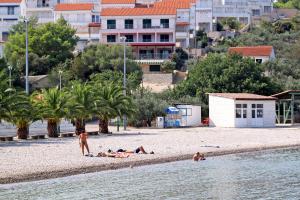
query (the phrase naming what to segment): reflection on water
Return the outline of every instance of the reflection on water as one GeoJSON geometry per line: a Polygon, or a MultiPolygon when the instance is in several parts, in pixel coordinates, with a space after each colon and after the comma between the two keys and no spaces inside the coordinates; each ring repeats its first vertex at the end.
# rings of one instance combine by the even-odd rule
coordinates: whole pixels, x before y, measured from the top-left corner
{"type": "Polygon", "coordinates": [[[74,200],[81,199],[230,199],[296,199],[300,199],[300,149],[284,149],[286,150],[266,151],[209,158],[205,161],[196,163],[191,161],[185,161],[126,169],[88,174],[35,182],[5,185],[0,186],[0,199],[70,199],[74,200]]]}

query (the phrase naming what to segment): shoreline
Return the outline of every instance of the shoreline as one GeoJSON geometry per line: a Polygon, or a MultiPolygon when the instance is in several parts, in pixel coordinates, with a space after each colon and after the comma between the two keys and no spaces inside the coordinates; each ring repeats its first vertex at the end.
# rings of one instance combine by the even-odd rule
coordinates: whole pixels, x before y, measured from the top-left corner
{"type": "MultiPolygon", "coordinates": [[[[37,181],[41,180],[58,178],[76,175],[82,174],[99,172],[103,171],[114,170],[125,168],[127,168],[131,166],[136,167],[155,164],[160,164],[179,161],[188,160],[192,159],[193,154],[184,154],[175,156],[165,157],[158,157],[150,159],[144,159],[136,161],[128,161],[124,160],[124,162],[117,163],[99,164],[101,165],[83,167],[60,170],[47,171],[39,173],[32,173],[14,176],[4,178],[0,178],[0,184],[8,184],[26,182],[37,181]]],[[[293,148],[300,147],[300,144],[293,144],[289,145],[283,145],[267,146],[247,148],[236,149],[228,150],[210,151],[206,151],[200,152],[205,154],[206,157],[211,157],[227,155],[234,154],[245,153],[259,151],[280,149],[293,148]]]]}

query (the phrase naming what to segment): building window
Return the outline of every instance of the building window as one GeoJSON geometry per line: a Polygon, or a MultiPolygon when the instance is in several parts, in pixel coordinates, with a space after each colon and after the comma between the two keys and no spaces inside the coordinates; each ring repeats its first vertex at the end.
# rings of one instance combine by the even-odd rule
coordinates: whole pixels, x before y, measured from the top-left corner
{"type": "Polygon", "coordinates": [[[169,42],[169,35],[167,34],[164,34],[160,35],[160,42],[169,42]]]}
{"type": "Polygon", "coordinates": [[[252,118],[263,118],[263,104],[252,104],[252,118]]]}
{"type": "Polygon", "coordinates": [[[9,33],[7,32],[2,32],[2,41],[7,41],[8,39],[9,33]]]}
{"type": "Polygon", "coordinates": [[[161,70],[161,69],[160,65],[150,65],[149,67],[149,71],[152,72],[160,72],[161,70]]]}
{"type": "Polygon", "coordinates": [[[247,118],[247,104],[236,104],[236,118],[247,118]]]}
{"type": "Polygon", "coordinates": [[[151,35],[144,35],[142,36],[143,42],[151,42],[151,35]]]}
{"type": "Polygon", "coordinates": [[[107,20],[107,29],[116,29],[116,20],[107,20]]]}
{"type": "Polygon", "coordinates": [[[160,19],[160,22],[161,28],[169,28],[169,19],[160,19]]]}
{"type": "Polygon", "coordinates": [[[256,63],[261,64],[262,63],[262,59],[256,59],[256,61],[255,59],[256,63]]]}
{"type": "Polygon", "coordinates": [[[125,23],[124,21],[125,25],[125,29],[133,29],[133,20],[131,19],[125,19],[125,23]]]}
{"type": "Polygon", "coordinates": [[[263,104],[257,104],[257,118],[263,118],[263,104]]]}
{"type": "Polygon", "coordinates": [[[100,23],[100,16],[98,15],[92,15],[92,22],[96,23],[100,23]]]}
{"type": "Polygon", "coordinates": [[[6,14],[10,15],[14,15],[15,13],[14,12],[14,8],[15,7],[11,6],[6,7],[9,9],[7,11],[9,12],[6,14]]]}
{"type": "Polygon", "coordinates": [[[271,7],[272,6],[264,6],[264,13],[271,13],[271,9],[272,11],[271,7]]]}
{"type": "Polygon", "coordinates": [[[134,42],[133,37],[133,35],[125,35],[126,39],[126,42],[134,42]]]}
{"type": "Polygon", "coordinates": [[[153,27],[152,26],[151,19],[143,19],[143,28],[145,29],[153,27]]]}
{"type": "Polygon", "coordinates": [[[116,42],[116,35],[107,35],[107,41],[108,43],[112,43],[116,42]]]}
{"type": "Polygon", "coordinates": [[[252,10],[252,15],[255,16],[260,16],[260,10],[256,9],[254,10],[252,10]]]}

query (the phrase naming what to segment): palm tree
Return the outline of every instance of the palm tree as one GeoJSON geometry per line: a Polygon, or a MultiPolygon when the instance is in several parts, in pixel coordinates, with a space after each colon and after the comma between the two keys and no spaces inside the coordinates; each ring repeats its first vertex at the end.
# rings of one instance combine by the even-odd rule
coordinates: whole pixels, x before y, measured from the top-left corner
{"type": "Polygon", "coordinates": [[[94,112],[99,118],[99,132],[102,133],[109,133],[108,128],[108,124],[109,120],[118,116],[122,116],[124,114],[130,115],[134,112],[133,105],[131,98],[127,96],[124,96],[123,93],[122,88],[116,85],[112,84],[103,85],[99,84],[96,84],[94,88],[96,89],[96,96],[95,107],[96,105],[94,112]]]}
{"type": "Polygon", "coordinates": [[[69,109],[68,119],[69,118],[75,122],[75,126],[76,128],[75,133],[78,134],[79,130],[85,130],[85,123],[87,119],[91,119],[92,118],[92,114],[95,107],[94,100],[94,93],[92,89],[91,85],[90,85],[86,83],[81,83],[77,81],[73,82],[71,87],[69,91],[70,94],[69,109]]]}
{"type": "Polygon", "coordinates": [[[66,92],[60,90],[56,87],[57,88],[43,89],[41,93],[35,93],[33,99],[34,105],[39,111],[40,115],[42,118],[47,120],[47,126],[48,136],[51,137],[58,137],[58,125],[61,119],[67,115],[68,107],[67,105],[68,101],[68,96],[66,92]]]}

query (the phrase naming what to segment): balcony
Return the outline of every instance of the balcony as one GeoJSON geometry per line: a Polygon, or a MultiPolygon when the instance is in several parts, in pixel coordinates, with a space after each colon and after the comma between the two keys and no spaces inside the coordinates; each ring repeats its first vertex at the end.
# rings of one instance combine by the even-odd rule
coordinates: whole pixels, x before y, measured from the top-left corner
{"type": "Polygon", "coordinates": [[[136,60],[166,60],[170,59],[171,53],[152,53],[150,54],[140,54],[135,56],[136,60]]]}

